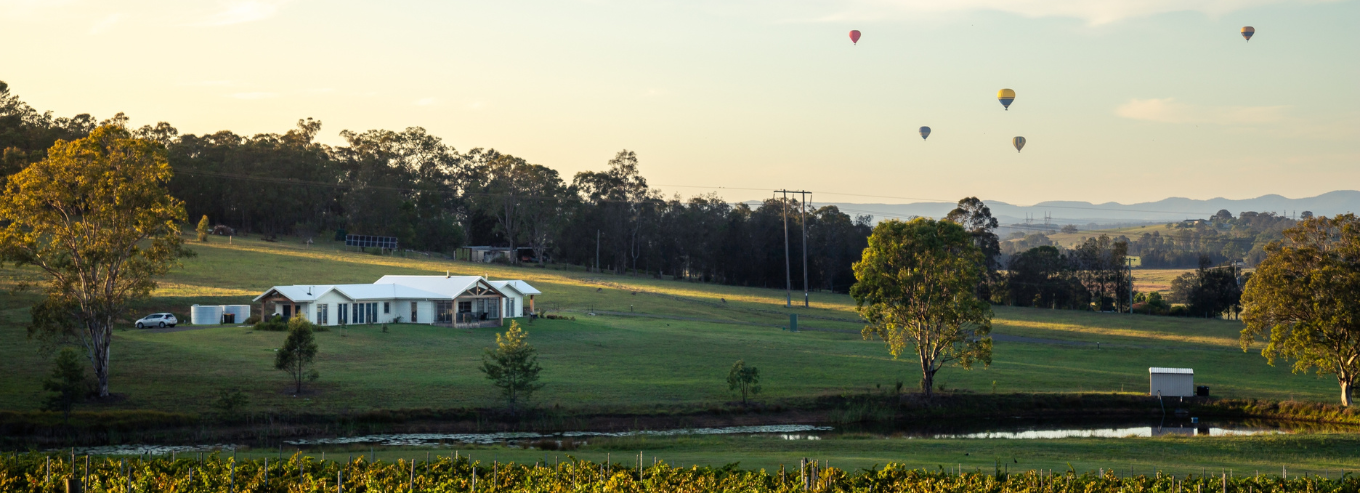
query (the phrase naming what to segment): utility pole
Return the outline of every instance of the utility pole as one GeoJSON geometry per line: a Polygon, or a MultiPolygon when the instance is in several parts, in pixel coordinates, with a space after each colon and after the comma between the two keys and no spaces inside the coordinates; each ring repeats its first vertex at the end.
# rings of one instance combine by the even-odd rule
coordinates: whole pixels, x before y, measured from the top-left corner
{"type": "Polygon", "coordinates": [[[1132,260],[1131,258],[1126,257],[1128,283],[1129,287],[1129,306],[1128,313],[1132,314],[1134,300],[1133,279],[1131,272],[1132,260]]]}
{"type": "Polygon", "coordinates": [[[782,204],[782,211],[784,231],[785,241],[786,265],[786,307],[791,307],[791,283],[790,260],[787,220],[787,190],[777,192],[783,193],[782,204]]]}
{"type": "Polygon", "coordinates": [[[597,229],[597,244],[595,264],[596,273],[600,273],[600,259],[599,255],[600,249],[600,231],[601,230],[597,229]]]}
{"type": "Polygon", "coordinates": [[[801,191],[802,199],[800,206],[800,219],[802,223],[802,246],[803,268],[803,281],[805,308],[810,308],[808,274],[807,259],[806,226],[806,220],[807,196],[811,192],[801,191]]]}
{"type": "Polygon", "coordinates": [[[803,222],[802,231],[803,282],[805,307],[809,307],[809,287],[807,267],[806,228],[806,197],[812,192],[804,191],[778,190],[774,192],[783,194],[783,200],[786,265],[786,307],[791,307],[791,255],[789,247],[787,218],[788,212],[787,201],[788,194],[800,194],[802,201],[800,205],[800,218],[803,222]]]}

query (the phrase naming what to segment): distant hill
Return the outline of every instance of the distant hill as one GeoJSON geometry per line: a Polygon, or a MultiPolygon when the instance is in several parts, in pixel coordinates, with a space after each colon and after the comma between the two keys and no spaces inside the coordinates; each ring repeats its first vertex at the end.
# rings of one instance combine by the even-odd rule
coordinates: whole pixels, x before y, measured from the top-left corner
{"type": "MultiPolygon", "coordinates": [[[[1360,191],[1339,190],[1312,197],[1291,199],[1280,195],[1272,194],[1250,199],[1236,199],[1216,198],[1204,200],[1174,197],[1152,202],[1125,204],[1111,202],[1098,204],[1076,201],[1047,201],[1025,206],[984,199],[994,215],[1004,224],[1024,223],[1028,215],[1035,224],[1044,224],[1045,212],[1051,216],[1050,223],[1058,225],[1071,224],[1082,226],[1092,223],[1103,225],[1175,221],[1197,218],[1205,218],[1225,208],[1235,216],[1244,211],[1270,212],[1292,216],[1307,210],[1317,215],[1332,215],[1340,213],[1360,211],[1360,191]]],[[[877,220],[915,216],[942,217],[955,207],[954,203],[921,203],[899,204],[863,203],[818,203],[817,206],[836,205],[849,215],[870,214],[877,220]]]]}

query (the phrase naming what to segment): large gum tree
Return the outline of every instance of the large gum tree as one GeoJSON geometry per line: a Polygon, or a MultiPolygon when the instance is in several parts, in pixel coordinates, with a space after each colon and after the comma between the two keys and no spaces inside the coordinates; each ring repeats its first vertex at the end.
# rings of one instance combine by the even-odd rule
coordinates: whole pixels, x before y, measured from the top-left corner
{"type": "Polygon", "coordinates": [[[1270,364],[1281,358],[1294,361],[1293,371],[1297,373],[1313,371],[1319,375],[1332,374],[1339,380],[1342,405],[1351,406],[1353,387],[1360,372],[1360,220],[1351,213],[1330,218],[1318,217],[1310,218],[1283,232],[1284,238],[1265,247],[1267,255],[1250,278],[1242,295],[1244,329],[1241,334],[1240,345],[1245,352],[1260,337],[1269,337],[1262,352],[1270,364]]]}
{"type": "Polygon", "coordinates": [[[892,356],[897,358],[909,352],[915,352],[922,372],[921,389],[927,397],[931,396],[936,373],[946,365],[955,364],[968,369],[977,363],[990,364],[992,345],[990,335],[992,311],[988,303],[978,297],[978,285],[983,279],[983,253],[974,243],[972,235],[957,223],[919,218],[907,222],[892,220],[878,223],[869,239],[861,260],[853,266],[857,282],[851,289],[858,311],[869,323],[861,332],[865,339],[877,337],[885,341],[892,356]]]}
{"type": "Polygon", "coordinates": [[[129,302],[148,296],[156,286],[154,278],[167,272],[187,251],[183,249],[178,227],[187,219],[181,202],[170,196],[166,185],[172,175],[162,143],[136,138],[120,126],[105,125],[94,130],[86,138],[70,141],[59,140],[48,150],[48,157],[8,177],[0,204],[0,253],[5,261],[38,267],[48,275],[44,299],[34,306],[30,337],[48,341],[81,343],[97,377],[99,397],[109,396],[110,348],[115,320],[126,314],[129,302]]]}

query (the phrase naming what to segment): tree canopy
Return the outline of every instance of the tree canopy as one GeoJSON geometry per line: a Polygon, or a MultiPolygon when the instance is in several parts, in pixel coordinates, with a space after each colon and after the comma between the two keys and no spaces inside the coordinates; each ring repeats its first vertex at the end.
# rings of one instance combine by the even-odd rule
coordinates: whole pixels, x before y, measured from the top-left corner
{"type": "Polygon", "coordinates": [[[893,220],[882,222],[876,226],[860,261],[853,265],[857,282],[851,289],[858,311],[869,323],[861,333],[867,339],[877,337],[884,340],[894,359],[910,351],[915,353],[922,372],[921,389],[927,396],[931,395],[935,375],[944,365],[955,364],[967,369],[978,363],[990,366],[992,343],[990,336],[992,311],[989,304],[977,296],[977,287],[983,277],[983,254],[975,244],[971,234],[955,222],[918,218],[908,222],[893,220]]]}
{"type": "Polygon", "coordinates": [[[172,174],[161,143],[133,137],[126,129],[108,124],[91,131],[88,137],[70,141],[58,140],[45,158],[8,177],[0,205],[0,253],[3,259],[17,264],[37,266],[48,275],[44,300],[34,307],[30,336],[48,340],[79,341],[93,366],[100,397],[108,397],[109,353],[114,321],[123,315],[131,301],[147,297],[156,286],[155,277],[167,272],[185,252],[178,227],[187,220],[183,204],[169,194],[166,185],[172,174]]]}
{"type": "Polygon", "coordinates": [[[1260,337],[1269,337],[1262,353],[1271,364],[1281,358],[1294,361],[1293,370],[1300,373],[1314,370],[1319,375],[1334,374],[1340,386],[1342,405],[1351,406],[1353,385],[1360,372],[1360,220],[1352,213],[1329,218],[1318,216],[1301,221],[1298,225],[1283,232],[1284,239],[1266,246],[1266,256],[1248,282],[1242,296],[1245,324],[1240,341],[1244,352],[1260,337]]]}

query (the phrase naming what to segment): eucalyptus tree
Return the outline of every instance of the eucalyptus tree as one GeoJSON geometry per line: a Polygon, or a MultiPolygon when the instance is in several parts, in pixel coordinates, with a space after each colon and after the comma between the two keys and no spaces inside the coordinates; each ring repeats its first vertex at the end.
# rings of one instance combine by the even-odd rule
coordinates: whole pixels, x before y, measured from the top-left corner
{"type": "Polygon", "coordinates": [[[921,389],[926,396],[931,396],[936,373],[947,365],[956,364],[968,370],[976,363],[990,365],[992,352],[991,325],[992,312],[989,304],[977,296],[977,286],[982,278],[983,255],[968,232],[956,222],[918,218],[908,222],[893,220],[878,223],[870,237],[862,259],[853,266],[857,282],[851,289],[859,314],[870,323],[861,331],[864,339],[881,338],[895,359],[910,351],[917,357],[922,374],[921,389]]]}
{"type": "Polygon", "coordinates": [[[1351,407],[1353,389],[1360,372],[1360,219],[1351,213],[1328,218],[1323,216],[1310,218],[1283,232],[1284,238],[1265,247],[1266,255],[1247,283],[1242,297],[1246,327],[1241,332],[1240,345],[1245,352],[1259,337],[1267,337],[1266,345],[1260,353],[1273,365],[1277,359],[1294,360],[1293,371],[1297,373],[1312,371],[1319,375],[1334,375],[1339,384],[1342,404],[1351,407]]]}
{"type": "Polygon", "coordinates": [[[93,367],[99,397],[109,396],[110,351],[115,320],[125,315],[130,303],[147,297],[157,285],[154,278],[165,273],[189,252],[183,248],[179,228],[187,219],[182,202],[171,196],[166,186],[172,174],[161,143],[134,138],[126,129],[112,125],[96,128],[88,137],[71,141],[59,140],[48,152],[48,157],[9,177],[0,204],[0,254],[8,262],[39,267],[47,276],[44,299],[33,307],[29,336],[48,341],[78,341],[93,367]]]}

